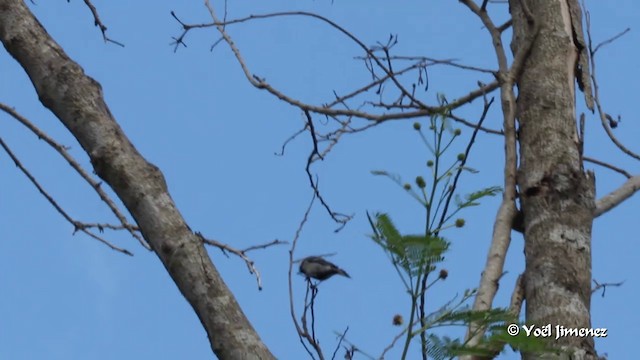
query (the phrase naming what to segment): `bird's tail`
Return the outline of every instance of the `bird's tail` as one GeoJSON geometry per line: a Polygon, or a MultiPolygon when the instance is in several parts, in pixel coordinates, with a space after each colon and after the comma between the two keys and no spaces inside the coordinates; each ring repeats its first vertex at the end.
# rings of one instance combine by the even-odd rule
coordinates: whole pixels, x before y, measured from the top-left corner
{"type": "Polygon", "coordinates": [[[336,273],[344,276],[348,278],[351,278],[349,274],[345,271],[339,268],[337,268],[336,271],[336,273]]]}

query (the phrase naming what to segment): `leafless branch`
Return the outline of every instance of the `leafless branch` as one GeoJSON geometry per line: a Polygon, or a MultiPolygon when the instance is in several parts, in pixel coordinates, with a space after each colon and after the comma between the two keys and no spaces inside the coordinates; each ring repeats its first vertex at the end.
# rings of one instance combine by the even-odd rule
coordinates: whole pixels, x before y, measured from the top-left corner
{"type": "MultiPolygon", "coordinates": [[[[370,90],[375,87],[379,86],[391,78],[388,74],[378,78],[366,85],[345,95],[341,96],[336,96],[336,100],[328,104],[323,106],[327,108],[332,108],[338,104],[345,104],[345,100],[346,101],[370,90]]],[[[424,65],[420,62],[418,62],[395,72],[395,76],[400,76],[410,71],[418,69],[424,65]]]]}
{"type": "Polygon", "coordinates": [[[593,57],[598,50],[603,47],[607,45],[612,43],[618,39],[623,36],[631,30],[630,28],[626,28],[626,29],[612,37],[600,43],[592,50],[591,51],[591,57],[593,57]]]}
{"type": "Polygon", "coordinates": [[[309,155],[305,169],[311,186],[316,196],[330,216],[339,226],[336,232],[340,230],[352,219],[353,215],[348,215],[334,212],[323,198],[319,190],[317,177],[315,181],[310,169],[312,163],[315,155],[322,158],[318,150],[317,139],[312,119],[308,111],[304,111],[307,118],[307,126],[309,129],[313,143],[313,148],[309,155]]]}
{"type": "Polygon", "coordinates": [[[636,192],[640,189],[640,175],[636,175],[628,179],[622,186],[608,194],[603,197],[596,202],[596,208],[594,212],[594,217],[597,217],[605,213],[621,203],[630,197],[636,192]]]}
{"type": "Polygon", "coordinates": [[[307,345],[307,341],[311,347],[312,346],[314,350],[321,360],[323,356],[322,350],[319,345],[308,332],[301,325],[298,321],[295,311],[293,291],[293,274],[294,254],[303,229],[307,221],[316,198],[315,192],[311,200],[295,233],[289,252],[289,266],[288,275],[289,297],[290,313],[300,341],[312,359],[315,359],[315,357],[307,345]]]}
{"type": "Polygon", "coordinates": [[[599,160],[594,158],[584,156],[583,160],[609,169],[613,171],[617,172],[629,179],[633,176],[623,169],[620,168],[608,163],[599,160]]]}
{"type": "Polygon", "coordinates": [[[586,31],[588,39],[588,46],[591,57],[591,80],[593,84],[594,95],[593,95],[596,106],[601,122],[603,128],[610,139],[622,152],[637,160],[640,160],[640,155],[632,151],[619,141],[613,133],[609,120],[609,115],[604,111],[599,94],[599,88],[596,73],[596,69],[595,54],[599,47],[610,43],[626,33],[628,29],[624,31],[612,38],[600,44],[594,48],[593,45],[591,32],[590,13],[585,10],[585,15],[586,31]]]}
{"type": "Polygon", "coordinates": [[[602,297],[605,297],[606,289],[609,286],[614,287],[618,287],[623,285],[625,281],[623,281],[615,283],[600,283],[594,279],[593,280],[595,286],[592,290],[592,295],[599,290],[602,289],[602,297]]]}
{"type": "Polygon", "coordinates": [[[93,16],[94,20],[94,25],[99,28],[102,34],[103,38],[105,42],[111,42],[122,47],[126,46],[122,43],[114,40],[110,38],[106,35],[107,28],[101,20],[97,10],[90,0],[84,0],[84,2],[91,12],[93,16]]]}
{"type": "Polygon", "coordinates": [[[307,126],[305,123],[305,127],[297,131],[284,141],[284,142],[281,148],[281,151],[279,152],[274,153],[275,155],[280,156],[284,156],[286,146],[298,136],[307,130],[307,126]]]}
{"type": "MultiPolygon", "coordinates": [[[[485,94],[498,86],[497,82],[493,84],[485,85],[453,103],[435,107],[429,107],[414,97],[413,93],[404,88],[397,79],[390,62],[389,53],[390,48],[395,42],[392,36],[386,45],[381,45],[373,50],[368,48],[352,34],[327,18],[312,13],[300,12],[288,12],[263,15],[254,15],[241,19],[221,22],[209,0],[204,2],[214,22],[210,25],[216,27],[220,34],[231,49],[249,82],[257,88],[266,90],[281,99],[301,109],[307,117],[307,126],[313,139],[314,148],[309,157],[306,168],[310,183],[318,198],[333,220],[340,224],[338,231],[351,219],[350,215],[342,214],[332,211],[318,190],[318,185],[310,170],[310,165],[314,160],[315,156],[322,157],[317,145],[318,141],[311,116],[312,111],[333,118],[337,116],[362,117],[376,118],[379,122],[383,117],[376,115],[349,109],[328,108],[324,106],[309,105],[289,97],[274,88],[263,79],[251,73],[239,50],[224,27],[231,23],[247,21],[253,19],[281,16],[305,16],[321,20],[352,40],[367,54],[367,60],[376,64],[395,85],[401,94],[401,98],[409,98],[412,104],[423,114],[431,114],[435,110],[452,109],[477,97],[474,93],[485,94]],[[387,60],[386,64],[373,53],[377,49],[383,51],[387,60]]],[[[412,115],[403,111],[394,115],[400,118],[406,118],[412,115]]],[[[391,114],[386,117],[392,116],[395,114],[391,114]]]]}
{"type": "MultiPolygon", "coordinates": [[[[207,0],[205,3],[213,19],[213,23],[188,25],[178,19],[174,12],[172,16],[183,26],[183,32],[178,38],[174,38],[174,45],[184,44],[184,37],[189,30],[198,28],[217,27],[223,38],[229,45],[249,82],[255,87],[267,91],[281,100],[301,109],[331,117],[344,116],[364,119],[379,122],[389,120],[415,118],[457,108],[472,101],[477,98],[498,88],[497,82],[491,83],[481,89],[477,89],[444,106],[429,106],[416,99],[410,91],[400,84],[396,73],[389,69],[382,58],[377,57],[367,46],[351,33],[325,17],[313,13],[303,12],[282,12],[258,15],[252,15],[242,18],[225,21],[220,21],[217,17],[213,8],[207,0]],[[253,20],[270,18],[283,16],[303,16],[317,19],[327,24],[340,32],[357,44],[367,55],[384,73],[385,80],[391,80],[399,91],[412,102],[417,110],[409,112],[382,114],[376,114],[360,111],[335,108],[326,105],[320,106],[304,103],[285,94],[276,89],[262,78],[251,73],[239,50],[225,29],[224,26],[253,20]]],[[[377,79],[365,87],[369,89],[373,87],[374,83],[381,84],[380,79],[377,79]]]]}
{"type": "Polygon", "coordinates": [[[398,340],[399,340],[404,337],[404,336],[410,328],[420,322],[420,319],[417,320],[413,322],[415,323],[411,326],[409,326],[405,327],[402,331],[395,336],[392,341],[388,346],[384,348],[381,354],[378,359],[384,359],[385,356],[387,352],[388,352],[394,347],[398,340]]]}
{"type": "Polygon", "coordinates": [[[212,239],[206,239],[201,233],[197,232],[195,234],[206,244],[219,248],[224,254],[231,253],[241,258],[245,262],[250,273],[251,274],[255,275],[259,291],[262,290],[262,285],[260,273],[256,267],[254,261],[249,258],[246,254],[247,252],[258,249],[264,249],[271,246],[286,244],[289,242],[279,240],[277,239],[265,244],[256,245],[243,249],[237,249],[228,245],[212,239]]]}
{"type": "Polygon", "coordinates": [[[517,278],[511,298],[509,309],[509,311],[513,316],[518,317],[521,311],[523,301],[525,296],[524,287],[524,275],[522,274],[517,278]]]}
{"type": "MultiPolygon", "coordinates": [[[[487,69],[478,67],[461,64],[456,63],[456,59],[438,59],[422,56],[379,56],[378,58],[383,61],[417,61],[418,63],[413,65],[421,65],[426,67],[436,65],[442,65],[449,66],[461,69],[466,70],[494,75],[498,72],[495,70],[487,69]]],[[[364,60],[364,57],[358,56],[356,59],[364,60]]],[[[400,72],[395,72],[396,76],[400,74],[400,72]]]]}
{"type": "Polygon", "coordinates": [[[126,255],[133,256],[133,254],[127,250],[116,246],[112,244],[108,241],[86,229],[82,223],[72,218],[40,184],[35,178],[22,164],[17,157],[11,150],[1,137],[0,140],[0,145],[9,156],[15,164],[54,208],[60,214],[71,224],[74,226],[74,232],[80,231],[106,245],[113,250],[120,252],[126,255]]]}
{"type": "MultiPolygon", "coordinates": [[[[453,120],[473,129],[477,128],[477,124],[474,124],[474,123],[453,114],[448,114],[447,117],[453,120]]],[[[478,129],[486,133],[497,135],[504,135],[504,131],[502,130],[497,130],[484,127],[479,127],[478,129]]]]}
{"type": "Polygon", "coordinates": [[[242,250],[241,251],[241,252],[246,253],[250,251],[261,249],[265,249],[271,246],[278,245],[288,244],[288,242],[277,239],[274,240],[268,243],[250,246],[242,250]]]}
{"type": "Polygon", "coordinates": [[[148,250],[151,250],[148,244],[139,233],[139,229],[128,222],[125,216],[119,209],[111,197],[102,189],[101,182],[96,181],[69,153],[65,147],[57,142],[47,134],[26,118],[12,108],[5,104],[0,103],[0,109],[11,116],[26,127],[40,139],[44,141],[63,157],[69,164],[94,190],[98,195],[102,201],[106,204],[122,225],[122,228],[126,229],[130,234],[140,242],[140,244],[148,250]]]}
{"type": "Polygon", "coordinates": [[[334,351],[331,359],[334,360],[337,353],[349,329],[349,327],[348,327],[340,334],[338,343],[334,351]]]}
{"type": "MultiPolygon", "coordinates": [[[[117,230],[129,230],[123,225],[117,225],[105,223],[84,223],[83,222],[82,227],[87,229],[90,228],[96,228],[101,232],[105,231],[104,230],[104,229],[117,230]]],[[[132,230],[135,231],[140,231],[138,227],[136,226],[132,226],[132,230]]]]}
{"type": "Polygon", "coordinates": [[[512,26],[512,20],[510,19],[503,24],[497,27],[497,30],[501,33],[508,29],[512,26]]]}
{"type": "Polygon", "coordinates": [[[489,1],[490,0],[483,0],[482,4],[480,8],[480,11],[485,12],[486,10],[487,5],[489,1]]]}

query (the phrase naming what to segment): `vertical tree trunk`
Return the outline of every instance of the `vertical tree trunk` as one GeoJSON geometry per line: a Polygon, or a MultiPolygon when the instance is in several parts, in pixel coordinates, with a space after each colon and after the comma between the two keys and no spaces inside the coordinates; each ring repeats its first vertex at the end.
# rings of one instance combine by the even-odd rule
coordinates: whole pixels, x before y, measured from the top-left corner
{"type": "MultiPolygon", "coordinates": [[[[591,172],[584,173],[576,128],[575,83],[581,69],[579,61],[582,49],[578,40],[582,35],[579,4],[574,0],[510,0],[513,19],[514,40],[511,47],[517,47],[520,40],[524,39],[532,29],[528,20],[532,18],[539,27],[539,32],[518,83],[518,109],[520,156],[518,179],[524,224],[526,268],[525,276],[526,322],[540,326],[552,324],[554,338],[557,325],[567,328],[590,328],[591,268],[591,231],[595,201],[595,178],[591,172]]],[[[592,337],[567,336],[554,340],[557,345],[570,353],[560,358],[585,359],[597,359],[592,337]]],[[[557,359],[559,355],[542,355],[524,354],[525,359],[557,359]]]]}

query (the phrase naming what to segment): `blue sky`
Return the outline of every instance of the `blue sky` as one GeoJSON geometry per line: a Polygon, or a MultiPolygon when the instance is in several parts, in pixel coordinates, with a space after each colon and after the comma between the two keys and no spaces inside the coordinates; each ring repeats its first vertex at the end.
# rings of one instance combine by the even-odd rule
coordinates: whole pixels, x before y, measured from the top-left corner
{"type": "MultiPolygon", "coordinates": [[[[192,229],[240,248],[277,239],[291,240],[312,195],[303,167],[312,145],[307,134],[290,143],[284,157],[274,156],[286,139],[304,124],[299,111],[250,86],[225,44],[208,51],[218,35],[211,29],[194,31],[185,38],[188,46],[175,53],[169,43],[182,29],[170,15],[172,9],[183,21],[195,23],[211,21],[203,4],[156,1],[150,7],[134,3],[95,3],[111,37],[126,44],[125,49],[104,42],[83,2],[40,2],[28,5],[56,41],[102,86],[111,111],[140,152],[163,171],[172,195],[192,229]]],[[[14,166],[8,157],[2,154],[0,270],[0,359],[208,359],[213,357],[203,328],[156,258],[124,233],[106,232],[107,239],[136,253],[133,258],[118,254],[84,235],[76,234],[14,166]]],[[[364,211],[388,211],[404,233],[418,233],[423,227],[421,207],[388,180],[370,175],[370,170],[388,170],[409,180],[427,172],[424,163],[430,156],[412,129],[413,120],[393,122],[343,139],[326,160],[315,165],[323,194],[335,210],[356,216],[340,233],[321,207],[315,207],[301,237],[295,258],[313,254],[337,253],[331,259],[349,272],[353,279],[337,278],[322,284],[317,310],[319,335],[326,353],[335,346],[335,333],[349,327],[348,339],[366,352],[377,356],[400,330],[390,324],[395,313],[407,316],[408,300],[399,279],[382,251],[366,236],[370,232],[364,211]]],[[[366,6],[342,1],[285,1],[229,3],[229,18],[283,10],[315,11],[345,26],[369,46],[395,33],[399,38],[396,54],[458,59],[468,65],[496,68],[488,36],[477,20],[457,1],[404,1],[399,4],[370,0],[366,6]]],[[[284,91],[306,101],[320,103],[333,100],[332,90],[343,94],[368,80],[366,69],[352,57],[362,55],[357,47],[323,24],[303,17],[250,22],[228,28],[253,72],[284,91]]],[[[627,300],[640,296],[640,279],[635,265],[640,257],[634,225],[640,210],[638,198],[633,198],[595,221],[593,236],[593,277],[601,282],[625,281],[624,286],[592,298],[593,326],[609,328],[608,338],[597,340],[598,351],[620,359],[632,345],[640,315],[627,300]]],[[[274,354],[281,359],[306,358],[288,314],[287,272],[288,246],[281,246],[251,253],[263,277],[264,290],[259,292],[243,261],[211,248],[209,253],[248,316],[274,354]]],[[[3,115],[0,122],[1,136],[53,196],[77,219],[89,222],[115,222],[112,215],[93,192],[55,153],[20,125],[3,115]]],[[[478,284],[499,199],[491,199],[463,214],[468,226],[442,234],[453,243],[445,264],[450,278],[433,289],[428,302],[436,306],[478,284]]],[[[596,59],[603,103],[609,113],[624,116],[616,135],[633,149],[640,131],[633,121],[639,88],[637,62],[639,34],[635,30],[601,51],[596,59]]],[[[27,76],[3,49],[0,53],[0,101],[13,107],[63,144],[87,167],[88,159],[63,126],[40,104],[27,76]]],[[[482,172],[462,180],[461,193],[501,184],[502,142],[497,136],[481,135],[468,164],[482,172]]],[[[596,43],[638,23],[639,3],[628,0],[611,5],[588,0],[596,43]]],[[[452,99],[462,95],[479,80],[490,81],[487,76],[435,67],[429,71],[430,89],[422,98],[434,104],[438,92],[452,99]]],[[[618,153],[603,135],[595,116],[588,115],[586,154],[637,172],[638,165],[618,153]]],[[[522,238],[515,235],[496,305],[506,306],[516,277],[524,269],[522,238]]],[[[596,170],[599,197],[623,184],[623,177],[587,163],[587,168],[596,170]]],[[[304,293],[304,279],[296,276],[294,290],[299,313],[304,293]]],[[[458,114],[474,119],[480,114],[481,105],[478,101],[458,114]]],[[[500,128],[499,112],[492,112],[485,125],[500,128]]],[[[492,5],[490,10],[505,19],[506,5],[492,5]]],[[[462,335],[460,328],[443,332],[453,336],[462,335]]],[[[471,131],[462,127],[464,140],[471,131]]],[[[462,140],[453,155],[465,146],[462,140]]]]}

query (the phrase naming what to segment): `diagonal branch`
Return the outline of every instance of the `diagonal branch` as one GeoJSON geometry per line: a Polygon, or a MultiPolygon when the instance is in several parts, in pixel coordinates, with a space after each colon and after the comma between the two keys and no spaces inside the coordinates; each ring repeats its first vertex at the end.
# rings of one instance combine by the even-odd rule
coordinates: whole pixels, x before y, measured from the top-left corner
{"type": "Polygon", "coordinates": [[[619,188],[604,196],[596,202],[596,207],[594,211],[594,217],[597,217],[607,212],[627,199],[640,190],[640,175],[637,175],[630,178],[621,186],[619,188]]]}
{"type": "Polygon", "coordinates": [[[212,351],[221,359],[275,359],[242,311],[234,296],[214,266],[202,242],[189,227],[172,198],[163,175],[159,168],[146,160],[127,137],[106,104],[102,88],[98,82],[87,75],[80,65],[73,61],[49,34],[21,0],[4,0],[0,9],[0,40],[6,50],[27,74],[43,105],[51,111],[77,140],[89,157],[96,174],[110,186],[136,221],[143,235],[182,294],[194,310],[207,334],[212,351]]]}
{"type": "Polygon", "coordinates": [[[35,178],[22,164],[14,153],[10,149],[1,137],[0,140],[0,145],[20,170],[56,210],[60,214],[71,224],[74,226],[74,232],[78,230],[106,245],[110,248],[126,255],[133,256],[133,254],[127,250],[116,246],[99,236],[87,230],[87,228],[80,222],[72,218],[40,184],[35,178]]]}
{"type": "Polygon", "coordinates": [[[0,103],[0,109],[17,120],[31,131],[40,139],[49,145],[65,159],[69,164],[94,190],[98,195],[102,201],[106,204],[122,225],[122,228],[126,229],[131,235],[139,241],[142,246],[149,250],[150,248],[146,241],[139,235],[139,229],[128,222],[125,216],[120,210],[113,200],[103,189],[100,182],[96,181],[69,153],[65,147],[57,142],[47,134],[26,118],[10,107],[3,103],[0,103]]]}

